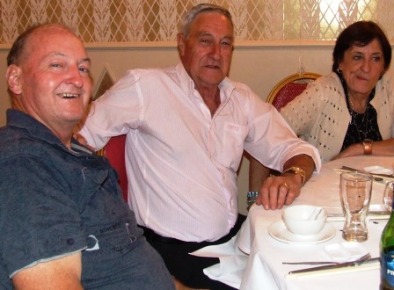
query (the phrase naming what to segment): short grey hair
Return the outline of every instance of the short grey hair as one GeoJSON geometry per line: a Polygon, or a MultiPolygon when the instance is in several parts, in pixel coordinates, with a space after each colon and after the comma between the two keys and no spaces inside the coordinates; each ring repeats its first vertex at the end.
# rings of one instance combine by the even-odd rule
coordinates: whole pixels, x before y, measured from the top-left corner
{"type": "Polygon", "coordinates": [[[212,4],[206,3],[202,3],[195,6],[185,14],[180,24],[179,29],[179,33],[184,34],[182,35],[186,38],[188,37],[190,32],[190,28],[193,22],[198,15],[202,13],[209,12],[217,12],[225,16],[230,22],[233,28],[234,26],[230,12],[226,9],[220,6],[212,4]]]}

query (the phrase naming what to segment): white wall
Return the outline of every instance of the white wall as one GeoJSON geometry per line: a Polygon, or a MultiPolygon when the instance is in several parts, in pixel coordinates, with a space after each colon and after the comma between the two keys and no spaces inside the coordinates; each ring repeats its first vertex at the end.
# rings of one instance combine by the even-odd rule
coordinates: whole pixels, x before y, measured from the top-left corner
{"type": "MultiPolygon", "coordinates": [[[[264,100],[272,87],[280,80],[286,76],[299,70],[299,59],[301,59],[305,70],[325,74],[329,72],[331,68],[331,59],[332,45],[318,46],[281,46],[277,45],[265,46],[259,46],[240,46],[235,48],[233,59],[232,68],[230,74],[230,78],[248,84],[264,100]]],[[[93,64],[92,71],[92,75],[95,80],[98,80],[104,67],[107,67],[115,80],[119,79],[123,75],[127,69],[142,67],[158,67],[171,65],[178,62],[177,52],[174,45],[173,47],[121,47],[115,48],[111,47],[103,48],[98,48],[88,47],[88,52],[93,64]]],[[[9,98],[7,94],[5,79],[6,57],[9,49],[0,47],[0,125],[5,124],[5,111],[10,105],[9,98]]],[[[246,213],[246,195],[248,188],[248,161],[244,160],[240,171],[239,180],[239,193],[240,211],[246,213]]]]}

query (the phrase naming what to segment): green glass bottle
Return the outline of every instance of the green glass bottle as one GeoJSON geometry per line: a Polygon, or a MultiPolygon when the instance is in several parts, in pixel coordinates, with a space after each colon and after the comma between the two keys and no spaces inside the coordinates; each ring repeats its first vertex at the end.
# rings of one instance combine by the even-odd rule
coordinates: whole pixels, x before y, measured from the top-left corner
{"type": "MultiPolygon", "coordinates": [[[[394,290],[394,209],[391,213],[391,216],[384,229],[381,236],[380,247],[380,255],[381,273],[380,290],[394,290]]],[[[394,202],[393,205],[394,208],[394,202]]]]}

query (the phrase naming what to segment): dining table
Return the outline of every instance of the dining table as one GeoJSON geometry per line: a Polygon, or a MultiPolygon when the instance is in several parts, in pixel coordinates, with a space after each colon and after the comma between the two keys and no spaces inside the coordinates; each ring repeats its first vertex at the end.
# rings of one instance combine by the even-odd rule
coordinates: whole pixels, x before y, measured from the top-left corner
{"type": "Polygon", "coordinates": [[[204,269],[204,273],[211,278],[227,284],[237,289],[246,290],[262,289],[273,290],[285,289],[290,290],[304,290],[313,289],[326,290],[356,289],[375,290],[379,289],[380,277],[379,249],[380,237],[390,215],[383,203],[383,193],[386,182],[394,179],[391,175],[394,167],[394,157],[364,155],[338,159],[323,164],[320,172],[315,172],[307,183],[302,187],[301,192],[291,206],[301,204],[313,205],[324,208],[327,214],[326,224],[321,233],[311,237],[299,237],[288,232],[283,223],[281,216],[283,209],[273,210],[265,210],[262,206],[254,205],[250,208],[246,220],[238,233],[233,239],[226,243],[201,249],[191,254],[201,256],[219,257],[220,263],[204,269]],[[365,242],[352,242],[344,240],[342,236],[342,230],[344,223],[344,216],[340,200],[340,173],[353,170],[372,172],[374,179],[370,204],[367,216],[368,238],[365,242]],[[369,252],[374,261],[357,266],[345,267],[301,273],[292,272],[305,268],[316,267],[316,265],[295,265],[290,263],[322,261],[343,262],[357,258],[369,252]],[[389,173],[382,177],[374,174],[380,172],[389,173]]]}

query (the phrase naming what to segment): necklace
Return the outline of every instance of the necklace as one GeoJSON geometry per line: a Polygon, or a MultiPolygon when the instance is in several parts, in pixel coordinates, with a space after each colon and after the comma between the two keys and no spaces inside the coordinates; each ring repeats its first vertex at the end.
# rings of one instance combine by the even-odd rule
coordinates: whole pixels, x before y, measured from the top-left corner
{"type": "Polygon", "coordinates": [[[354,105],[349,96],[348,91],[347,85],[344,79],[342,74],[338,74],[342,84],[345,96],[347,107],[351,117],[349,124],[348,133],[354,137],[350,138],[353,139],[352,143],[357,143],[367,139],[369,128],[368,111],[370,110],[369,105],[370,107],[369,101],[373,98],[375,93],[375,89],[373,89],[368,99],[365,111],[362,114],[354,110],[354,105]]]}
{"type": "MultiPolygon", "coordinates": [[[[366,108],[363,111],[363,112],[356,111],[355,108],[355,107],[350,97],[348,97],[350,108],[352,111],[357,113],[358,114],[364,114],[366,112],[366,108]]],[[[345,95],[348,96],[348,92],[346,92],[345,95]]],[[[368,103],[367,105],[366,107],[368,106],[368,103]]]]}
{"type": "Polygon", "coordinates": [[[354,126],[358,136],[358,140],[361,141],[367,139],[368,127],[369,122],[368,121],[368,110],[365,111],[365,113],[358,113],[351,109],[350,111],[351,117],[350,126],[354,126]]]}
{"type": "Polygon", "coordinates": [[[369,138],[367,138],[369,128],[368,114],[369,110],[369,104],[368,102],[365,109],[362,113],[355,110],[354,107],[355,107],[351,99],[348,94],[347,88],[345,88],[345,96],[347,100],[348,105],[348,109],[351,116],[351,120],[350,121],[349,126],[352,126],[355,133],[357,133],[358,139],[358,141],[362,141],[369,138]]]}
{"type": "MultiPolygon", "coordinates": [[[[349,104],[348,109],[351,116],[350,124],[352,124],[356,126],[357,127],[357,131],[360,131],[358,127],[358,125],[364,125],[365,123],[365,131],[366,133],[367,129],[368,122],[365,122],[365,119],[368,119],[368,108],[365,109],[363,113],[358,112],[354,109],[354,105],[351,100],[350,97],[348,97],[349,104]]],[[[348,96],[348,95],[349,94],[345,93],[346,96],[348,96]]]]}
{"type": "Polygon", "coordinates": [[[362,142],[366,139],[370,139],[376,141],[382,140],[382,136],[381,136],[377,122],[377,113],[374,107],[369,102],[374,98],[375,94],[375,87],[371,92],[367,101],[366,106],[365,112],[359,113],[353,110],[354,106],[348,96],[347,86],[342,74],[340,72],[336,72],[341,82],[343,89],[345,97],[346,104],[351,118],[341,149],[341,151],[353,144],[362,142]]]}

